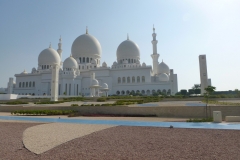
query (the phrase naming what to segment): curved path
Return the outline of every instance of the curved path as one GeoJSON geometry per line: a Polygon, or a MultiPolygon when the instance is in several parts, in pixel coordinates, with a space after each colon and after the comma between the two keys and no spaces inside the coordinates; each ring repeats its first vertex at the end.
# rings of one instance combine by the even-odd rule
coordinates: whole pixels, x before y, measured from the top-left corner
{"type": "Polygon", "coordinates": [[[49,150],[59,145],[74,139],[90,134],[94,132],[102,130],[107,128],[114,127],[111,125],[104,125],[84,124],[76,124],[56,123],[51,123],[47,124],[44,124],[31,127],[26,129],[23,134],[23,143],[28,150],[37,154],[40,154],[49,150]]]}

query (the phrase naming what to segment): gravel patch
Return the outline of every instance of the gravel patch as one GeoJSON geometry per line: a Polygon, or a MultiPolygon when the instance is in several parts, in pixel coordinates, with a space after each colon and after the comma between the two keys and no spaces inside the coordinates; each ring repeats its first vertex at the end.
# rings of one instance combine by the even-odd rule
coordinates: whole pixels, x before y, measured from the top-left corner
{"type": "Polygon", "coordinates": [[[220,160],[236,160],[240,158],[240,131],[234,130],[222,130],[200,129],[185,129],[149,127],[140,127],[118,126],[92,133],[92,134],[79,138],[73,140],[60,145],[44,153],[37,155],[24,148],[21,140],[23,131],[27,128],[38,124],[28,123],[8,123],[0,122],[0,158],[5,160],[12,159],[44,160],[48,159],[52,160],[59,159],[105,159],[109,160],[118,159],[147,159],[151,160],[158,159],[165,160],[174,159],[178,160],[185,159],[196,159],[211,160],[215,159],[220,160]]]}
{"type": "Polygon", "coordinates": [[[45,124],[31,127],[25,130],[23,134],[23,143],[28,150],[37,154],[40,154],[49,150],[61,144],[66,142],[92,133],[98,131],[108,128],[113,127],[112,125],[104,125],[84,124],[77,124],[57,123],[48,123],[50,124],[45,124]]]}

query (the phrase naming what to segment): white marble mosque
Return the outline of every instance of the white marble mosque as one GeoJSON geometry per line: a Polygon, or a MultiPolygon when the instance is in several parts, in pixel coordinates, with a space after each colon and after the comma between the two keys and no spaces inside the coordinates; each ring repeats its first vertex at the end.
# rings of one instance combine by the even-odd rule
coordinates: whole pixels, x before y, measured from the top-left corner
{"type": "Polygon", "coordinates": [[[138,45],[127,37],[127,39],[120,43],[116,51],[116,61],[114,61],[112,65],[107,65],[104,61],[101,65],[101,59],[102,51],[100,42],[95,37],[88,33],[88,29],[86,29],[86,33],[81,35],[74,40],[70,51],[69,57],[62,62],[62,41],[60,37],[57,51],[50,46],[39,53],[38,60],[37,68],[32,68],[32,70],[29,74],[25,69],[22,73],[15,74],[15,78],[9,78],[8,86],[7,89],[9,94],[40,96],[51,96],[53,101],[58,95],[65,96],[73,96],[82,95],[91,97],[113,95],[128,95],[131,93],[140,93],[144,95],[150,95],[156,92],[159,92],[170,95],[174,95],[178,90],[177,74],[174,74],[173,69],[169,69],[169,67],[166,63],[157,61],[160,56],[157,52],[157,43],[155,29],[154,27],[152,35],[153,39],[151,42],[153,49],[151,56],[153,65],[148,65],[141,61],[140,51],[138,45]]]}

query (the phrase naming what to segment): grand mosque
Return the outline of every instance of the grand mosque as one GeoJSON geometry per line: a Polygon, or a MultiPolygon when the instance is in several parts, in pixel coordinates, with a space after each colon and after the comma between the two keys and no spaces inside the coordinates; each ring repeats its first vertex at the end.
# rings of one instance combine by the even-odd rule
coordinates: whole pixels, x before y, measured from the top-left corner
{"type": "Polygon", "coordinates": [[[102,52],[101,45],[95,37],[88,33],[88,29],[86,29],[86,33],[81,35],[74,40],[71,49],[71,53],[68,58],[62,61],[62,38],[59,39],[58,47],[57,51],[50,46],[39,53],[38,60],[38,64],[37,68],[32,68],[32,71],[29,73],[24,70],[21,74],[15,74],[16,79],[10,78],[9,79],[7,91],[11,94],[41,96],[49,96],[54,93],[50,90],[54,90],[56,94],[63,96],[74,96],[81,95],[95,97],[93,96],[114,95],[127,95],[135,93],[140,93],[144,95],[150,95],[157,92],[169,95],[174,95],[178,90],[177,74],[165,63],[163,61],[159,63],[158,59],[160,56],[157,52],[157,43],[155,29],[153,27],[152,40],[151,42],[153,49],[151,56],[152,60],[152,65],[148,65],[143,62],[141,63],[140,51],[138,45],[127,37],[127,39],[120,43],[116,51],[116,61],[111,65],[106,64],[106,62],[101,63],[101,56],[102,52]]]}

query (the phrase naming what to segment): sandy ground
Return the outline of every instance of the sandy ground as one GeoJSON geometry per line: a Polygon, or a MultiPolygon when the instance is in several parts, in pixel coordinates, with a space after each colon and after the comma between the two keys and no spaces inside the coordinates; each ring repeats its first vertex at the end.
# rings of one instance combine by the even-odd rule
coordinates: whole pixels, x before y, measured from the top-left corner
{"type": "Polygon", "coordinates": [[[76,124],[56,123],[51,123],[47,124],[44,124],[31,127],[25,130],[23,134],[23,142],[26,148],[32,152],[37,153],[35,154],[40,154],[49,150],[59,145],[69,141],[89,134],[105,129],[112,127],[114,126],[109,125],[103,125],[83,124],[76,124]]]}
{"type": "MultiPolygon", "coordinates": [[[[31,123],[18,123],[0,122],[0,159],[7,160],[13,159],[32,160],[37,160],[39,159],[44,160],[48,159],[52,160],[59,159],[104,159],[108,160],[119,159],[147,159],[151,160],[158,159],[165,160],[174,159],[178,160],[189,159],[198,159],[211,160],[215,159],[220,160],[237,160],[240,156],[240,131],[234,130],[222,130],[200,129],[176,129],[153,127],[134,127],[120,126],[108,128],[100,131],[94,132],[88,135],[78,138],[72,140],[62,144],[50,150],[38,155],[31,152],[25,148],[22,142],[23,134],[26,129],[30,127],[42,125],[43,124],[31,123]]],[[[49,135],[44,133],[38,133],[43,137],[49,135]]]]}

